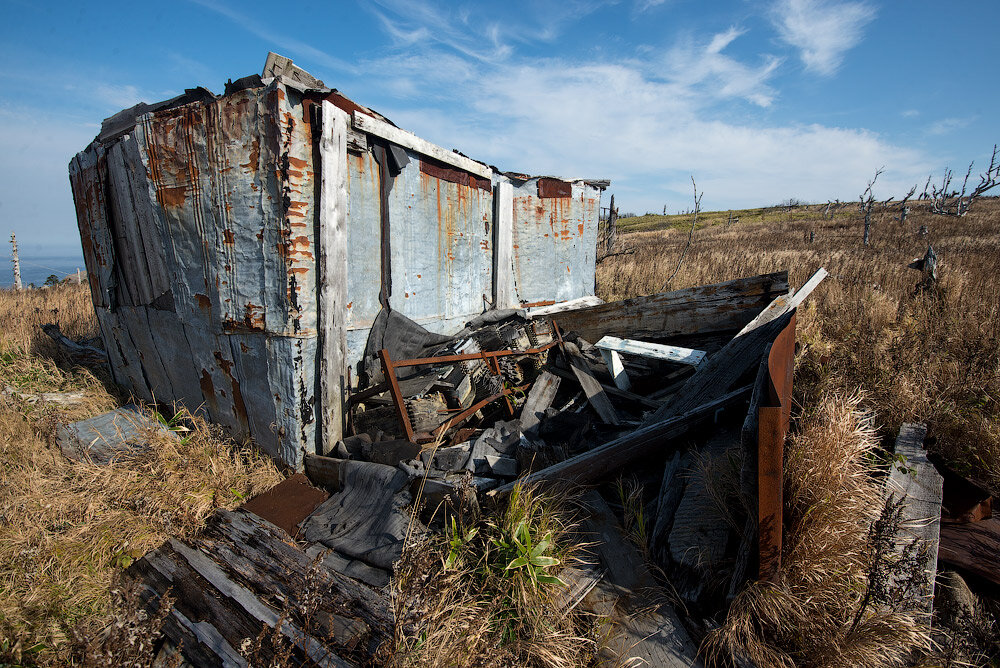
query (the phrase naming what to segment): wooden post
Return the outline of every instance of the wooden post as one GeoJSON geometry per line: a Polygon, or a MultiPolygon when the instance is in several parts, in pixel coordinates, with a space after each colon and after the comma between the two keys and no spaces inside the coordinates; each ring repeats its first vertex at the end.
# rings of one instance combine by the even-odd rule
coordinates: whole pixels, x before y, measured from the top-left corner
{"type": "Polygon", "coordinates": [[[13,286],[15,290],[22,290],[22,285],[20,271],[19,259],[16,238],[14,232],[11,233],[12,255],[14,282],[13,286]]]}
{"type": "Polygon", "coordinates": [[[349,118],[347,114],[328,101],[323,101],[321,108],[322,127],[320,140],[321,174],[319,247],[319,321],[320,337],[321,437],[318,446],[319,454],[328,454],[343,436],[344,416],[344,401],[347,385],[346,305],[347,301],[347,155],[346,146],[349,118]]]}
{"type": "Polygon", "coordinates": [[[513,185],[508,182],[499,182],[496,189],[494,237],[494,307],[500,309],[516,307],[517,303],[513,281],[513,185]]]}

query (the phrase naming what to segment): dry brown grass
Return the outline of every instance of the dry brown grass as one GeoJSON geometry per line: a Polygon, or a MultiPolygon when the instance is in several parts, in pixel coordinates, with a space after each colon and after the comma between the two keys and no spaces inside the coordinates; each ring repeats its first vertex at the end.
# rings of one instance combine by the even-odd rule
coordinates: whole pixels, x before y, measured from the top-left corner
{"type": "Polygon", "coordinates": [[[730,655],[749,657],[759,666],[806,667],[901,666],[912,651],[929,646],[929,636],[916,615],[870,603],[869,577],[878,553],[873,552],[868,528],[880,515],[883,494],[881,482],[875,477],[872,462],[877,443],[868,418],[856,410],[860,400],[833,395],[824,399],[787,445],[785,470],[786,530],[781,569],[775,583],[754,583],[735,598],[721,627],[708,635],[703,646],[711,660],[730,655]]]}
{"type": "Polygon", "coordinates": [[[65,333],[76,338],[96,335],[86,285],[20,292],[0,291],[0,321],[5,323],[0,348],[0,386],[11,385],[21,393],[0,397],[0,661],[64,665],[69,659],[73,630],[85,641],[101,631],[112,619],[110,588],[114,575],[131,561],[171,536],[191,536],[214,508],[239,506],[242,500],[277,483],[283,477],[271,462],[228,440],[199,418],[189,418],[194,430],[184,442],[160,432],[150,435],[149,451],[105,466],[69,462],[53,442],[57,423],[86,418],[115,407],[120,401],[88,370],[60,366],[46,354],[54,354],[49,341],[37,325],[57,320],[65,333]],[[85,401],[69,407],[29,400],[24,394],[69,390],[84,392],[85,401]]]}
{"type": "MultiPolygon", "coordinates": [[[[795,386],[796,399],[805,411],[830,392],[864,390],[865,408],[873,412],[881,437],[893,438],[902,422],[927,422],[938,449],[960,468],[1000,490],[1000,256],[1000,200],[984,200],[965,218],[934,216],[918,201],[903,225],[888,211],[875,220],[871,246],[863,247],[860,215],[843,210],[834,220],[823,220],[821,206],[743,216],[737,225],[716,224],[699,230],[672,287],[679,288],[788,269],[793,286],[800,285],[821,265],[831,273],[800,311],[795,386]],[[921,274],[905,266],[924,253],[930,242],[941,259],[940,288],[926,293],[914,290],[921,274]],[[922,224],[930,231],[925,238],[916,233],[922,224]],[[809,243],[809,231],[815,231],[815,242],[809,243]]],[[[598,294],[607,300],[658,292],[676,263],[687,236],[672,228],[623,235],[636,254],[608,259],[598,268],[598,294]]]]}

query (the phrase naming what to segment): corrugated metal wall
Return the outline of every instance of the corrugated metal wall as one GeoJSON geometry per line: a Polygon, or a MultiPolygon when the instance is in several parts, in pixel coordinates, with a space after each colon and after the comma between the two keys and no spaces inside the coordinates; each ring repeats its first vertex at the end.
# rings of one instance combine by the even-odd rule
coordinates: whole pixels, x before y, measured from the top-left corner
{"type": "MultiPolygon", "coordinates": [[[[231,428],[236,435],[251,435],[269,455],[299,469],[303,452],[317,449],[317,337],[320,333],[317,304],[319,160],[310,108],[315,100],[275,80],[265,86],[238,91],[209,103],[197,102],[140,116],[130,134],[94,143],[71,161],[70,175],[94,302],[116,379],[145,400],[178,401],[231,428]]],[[[436,332],[449,333],[483,310],[492,296],[497,251],[493,186],[510,179],[494,173],[493,182],[456,179],[419,153],[406,151],[410,161],[395,178],[387,199],[390,229],[391,307],[436,332]]],[[[514,183],[511,260],[517,297],[523,302],[570,299],[593,293],[599,189],[574,183],[570,196],[540,198],[537,179],[514,183]]],[[[371,151],[347,152],[347,312],[329,317],[347,330],[348,366],[356,367],[380,305],[382,241],[379,165],[371,151]]]]}

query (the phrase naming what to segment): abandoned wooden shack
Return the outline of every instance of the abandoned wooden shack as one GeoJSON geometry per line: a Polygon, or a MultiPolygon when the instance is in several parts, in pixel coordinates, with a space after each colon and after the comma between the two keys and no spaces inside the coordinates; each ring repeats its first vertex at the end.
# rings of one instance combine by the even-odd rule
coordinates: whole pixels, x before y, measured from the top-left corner
{"type": "MultiPolygon", "coordinates": [[[[647,502],[649,556],[667,571],[681,600],[692,607],[733,594],[751,577],[773,577],[780,562],[782,531],[782,443],[789,426],[796,309],[827,274],[822,269],[793,294],[785,271],[608,303],[594,296],[600,196],[608,181],[530,176],[496,169],[418,138],[325,85],[280,56],[269,54],[263,73],[228,83],[221,97],[199,88],[164,103],[134,107],[106,120],[98,137],[69,166],[93,298],[113,378],[146,402],[180,402],[255,443],[286,466],[302,472],[236,511],[215,513],[203,535],[188,542],[169,540],[127,570],[151,612],[170,591],[176,599],[163,629],[169,643],[198,665],[246,665],[242,644],[270,629],[292,644],[296,664],[364,665],[393,632],[386,589],[407,537],[441,519],[421,510],[458,505],[457,490],[495,499],[523,483],[596,485],[626,467],[638,468],[656,494],[647,502]],[[738,531],[713,512],[705,481],[690,472],[697,451],[737,463],[749,509],[738,531]],[[296,616],[297,598],[311,577],[325,586],[317,618],[296,616]]],[[[572,573],[574,601],[601,616],[621,618],[633,654],[654,665],[693,665],[696,651],[683,622],[670,605],[637,594],[655,581],[598,491],[589,492],[587,531],[597,537],[593,569],[572,573]]],[[[120,437],[99,451],[108,462],[132,447],[120,437]]]]}
{"type": "Polygon", "coordinates": [[[305,453],[327,453],[343,434],[345,397],[357,383],[373,328],[383,332],[388,314],[402,315],[432,332],[450,334],[484,310],[574,299],[594,294],[596,240],[601,193],[608,181],[538,177],[508,173],[422,140],[325,85],[281,56],[269,54],[263,73],[228,83],[222,96],[198,87],[157,105],[140,104],[106,120],[97,138],[70,162],[69,171],[94,304],[115,380],[145,400],[178,401],[254,441],[278,461],[301,470],[305,453]]]}

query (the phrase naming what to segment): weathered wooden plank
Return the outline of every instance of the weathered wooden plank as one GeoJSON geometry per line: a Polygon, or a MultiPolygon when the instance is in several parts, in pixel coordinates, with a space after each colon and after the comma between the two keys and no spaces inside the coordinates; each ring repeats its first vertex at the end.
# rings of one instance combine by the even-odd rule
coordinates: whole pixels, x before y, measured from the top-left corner
{"type": "Polygon", "coordinates": [[[101,465],[108,464],[117,456],[132,454],[149,446],[146,437],[151,432],[161,431],[166,434],[171,434],[160,423],[139,413],[135,406],[126,406],[88,419],[59,426],[56,431],[56,441],[65,457],[76,461],[89,462],[101,465]]]}
{"type": "Polygon", "coordinates": [[[937,567],[943,485],[943,478],[928,459],[923,444],[927,430],[925,424],[903,423],[896,441],[896,455],[903,458],[904,463],[893,463],[886,486],[886,495],[895,499],[904,498],[902,522],[895,539],[897,553],[902,553],[904,547],[916,539],[925,552],[924,574],[910,606],[912,610],[925,613],[928,625],[933,607],[933,598],[937,567]]]}
{"type": "Polygon", "coordinates": [[[596,345],[600,349],[684,364],[698,366],[704,360],[706,353],[703,351],[675,346],[619,338],[611,336],[605,336],[600,339],[596,345]]]}
{"type": "Polygon", "coordinates": [[[447,150],[423,139],[410,132],[401,129],[368,115],[355,111],[353,115],[353,124],[354,128],[385,139],[399,145],[471,173],[482,178],[488,179],[492,178],[492,168],[452,151],[447,150]]]}
{"type": "Polygon", "coordinates": [[[609,621],[611,638],[601,658],[620,661],[626,657],[633,659],[626,664],[657,666],[676,668],[702,665],[697,656],[697,649],[673,608],[662,602],[665,596],[655,596],[657,584],[638,550],[625,535],[617,519],[599,494],[593,490],[583,496],[582,502],[587,512],[581,528],[594,543],[593,548],[606,572],[604,580],[597,585],[581,604],[584,609],[609,621]]]}
{"type": "Polygon", "coordinates": [[[499,309],[518,307],[514,284],[513,269],[513,187],[511,183],[503,181],[496,185],[494,253],[494,308],[499,309]]]}
{"type": "Polygon", "coordinates": [[[649,549],[651,554],[658,563],[668,563],[669,549],[668,538],[673,524],[674,516],[681,501],[686,483],[682,474],[690,467],[690,453],[677,451],[664,467],[661,483],[661,492],[658,497],[656,512],[652,529],[649,538],[649,549]]]}
{"type": "Polygon", "coordinates": [[[351,664],[343,660],[334,653],[327,650],[314,639],[309,637],[295,624],[283,618],[278,611],[264,604],[249,590],[230,579],[222,569],[211,559],[200,551],[191,548],[179,541],[171,539],[168,543],[195,571],[211,584],[222,594],[228,597],[258,620],[277,630],[301,649],[316,663],[321,666],[332,666],[338,668],[350,668],[351,664]]]}
{"type": "Polygon", "coordinates": [[[961,568],[1000,585],[1000,518],[992,518],[970,523],[947,523],[942,525],[940,531],[940,540],[939,561],[961,568]]]}
{"type": "Polygon", "coordinates": [[[631,383],[621,358],[617,351],[613,350],[608,350],[601,348],[600,352],[609,371],[615,385],[619,390],[626,391],[631,390],[631,383]]]}
{"type": "Polygon", "coordinates": [[[594,341],[608,335],[629,338],[659,338],[737,330],[750,321],[775,298],[788,292],[787,271],[630,299],[562,312],[556,318],[564,331],[575,331],[587,340],[594,341]]]}
{"type": "Polygon", "coordinates": [[[751,386],[745,386],[678,416],[653,424],[642,427],[630,433],[559,463],[528,475],[513,483],[497,488],[490,495],[509,493],[517,484],[530,484],[546,482],[564,482],[582,484],[601,479],[646,454],[663,451],[669,445],[669,441],[683,435],[700,422],[711,418],[721,409],[741,401],[750,393],[751,386]]]}
{"type": "Polygon", "coordinates": [[[344,416],[343,406],[347,385],[347,356],[346,323],[348,273],[347,250],[347,130],[350,123],[349,115],[324,99],[321,109],[322,128],[320,141],[321,177],[319,228],[319,279],[320,285],[318,327],[320,339],[320,389],[321,435],[317,448],[320,454],[328,454],[343,436],[344,416]]]}
{"type": "MultiPolygon", "coordinates": [[[[656,409],[663,405],[662,401],[636,394],[632,392],[620,389],[612,385],[601,383],[602,387],[607,394],[619,397],[642,405],[648,408],[656,409]]],[[[550,367],[548,370],[555,375],[565,379],[575,380],[576,376],[572,372],[566,371],[556,367],[550,367]]]]}
{"type": "Polygon", "coordinates": [[[596,296],[585,296],[554,304],[529,308],[525,310],[525,315],[530,319],[562,313],[575,310],[605,304],[604,300],[596,296]]]}
{"type": "Polygon", "coordinates": [[[570,361],[571,369],[582,387],[591,405],[606,424],[619,425],[620,421],[615,410],[607,396],[602,386],[594,377],[587,363],[582,357],[576,345],[571,343],[565,343],[564,348],[570,361]]]}
{"type": "Polygon", "coordinates": [[[794,295],[777,297],[771,304],[749,323],[728,343],[698,368],[694,375],[689,378],[678,393],[678,399],[660,408],[649,418],[648,422],[660,420],[683,412],[715,396],[719,396],[735,383],[748,371],[757,365],[764,348],[781,332],[794,315],[794,311],[828,273],[822,267],[794,295]]]}
{"type": "Polygon", "coordinates": [[[546,409],[552,405],[562,379],[547,371],[543,371],[535,381],[529,393],[520,417],[521,430],[526,433],[532,431],[538,424],[546,409]]]}

